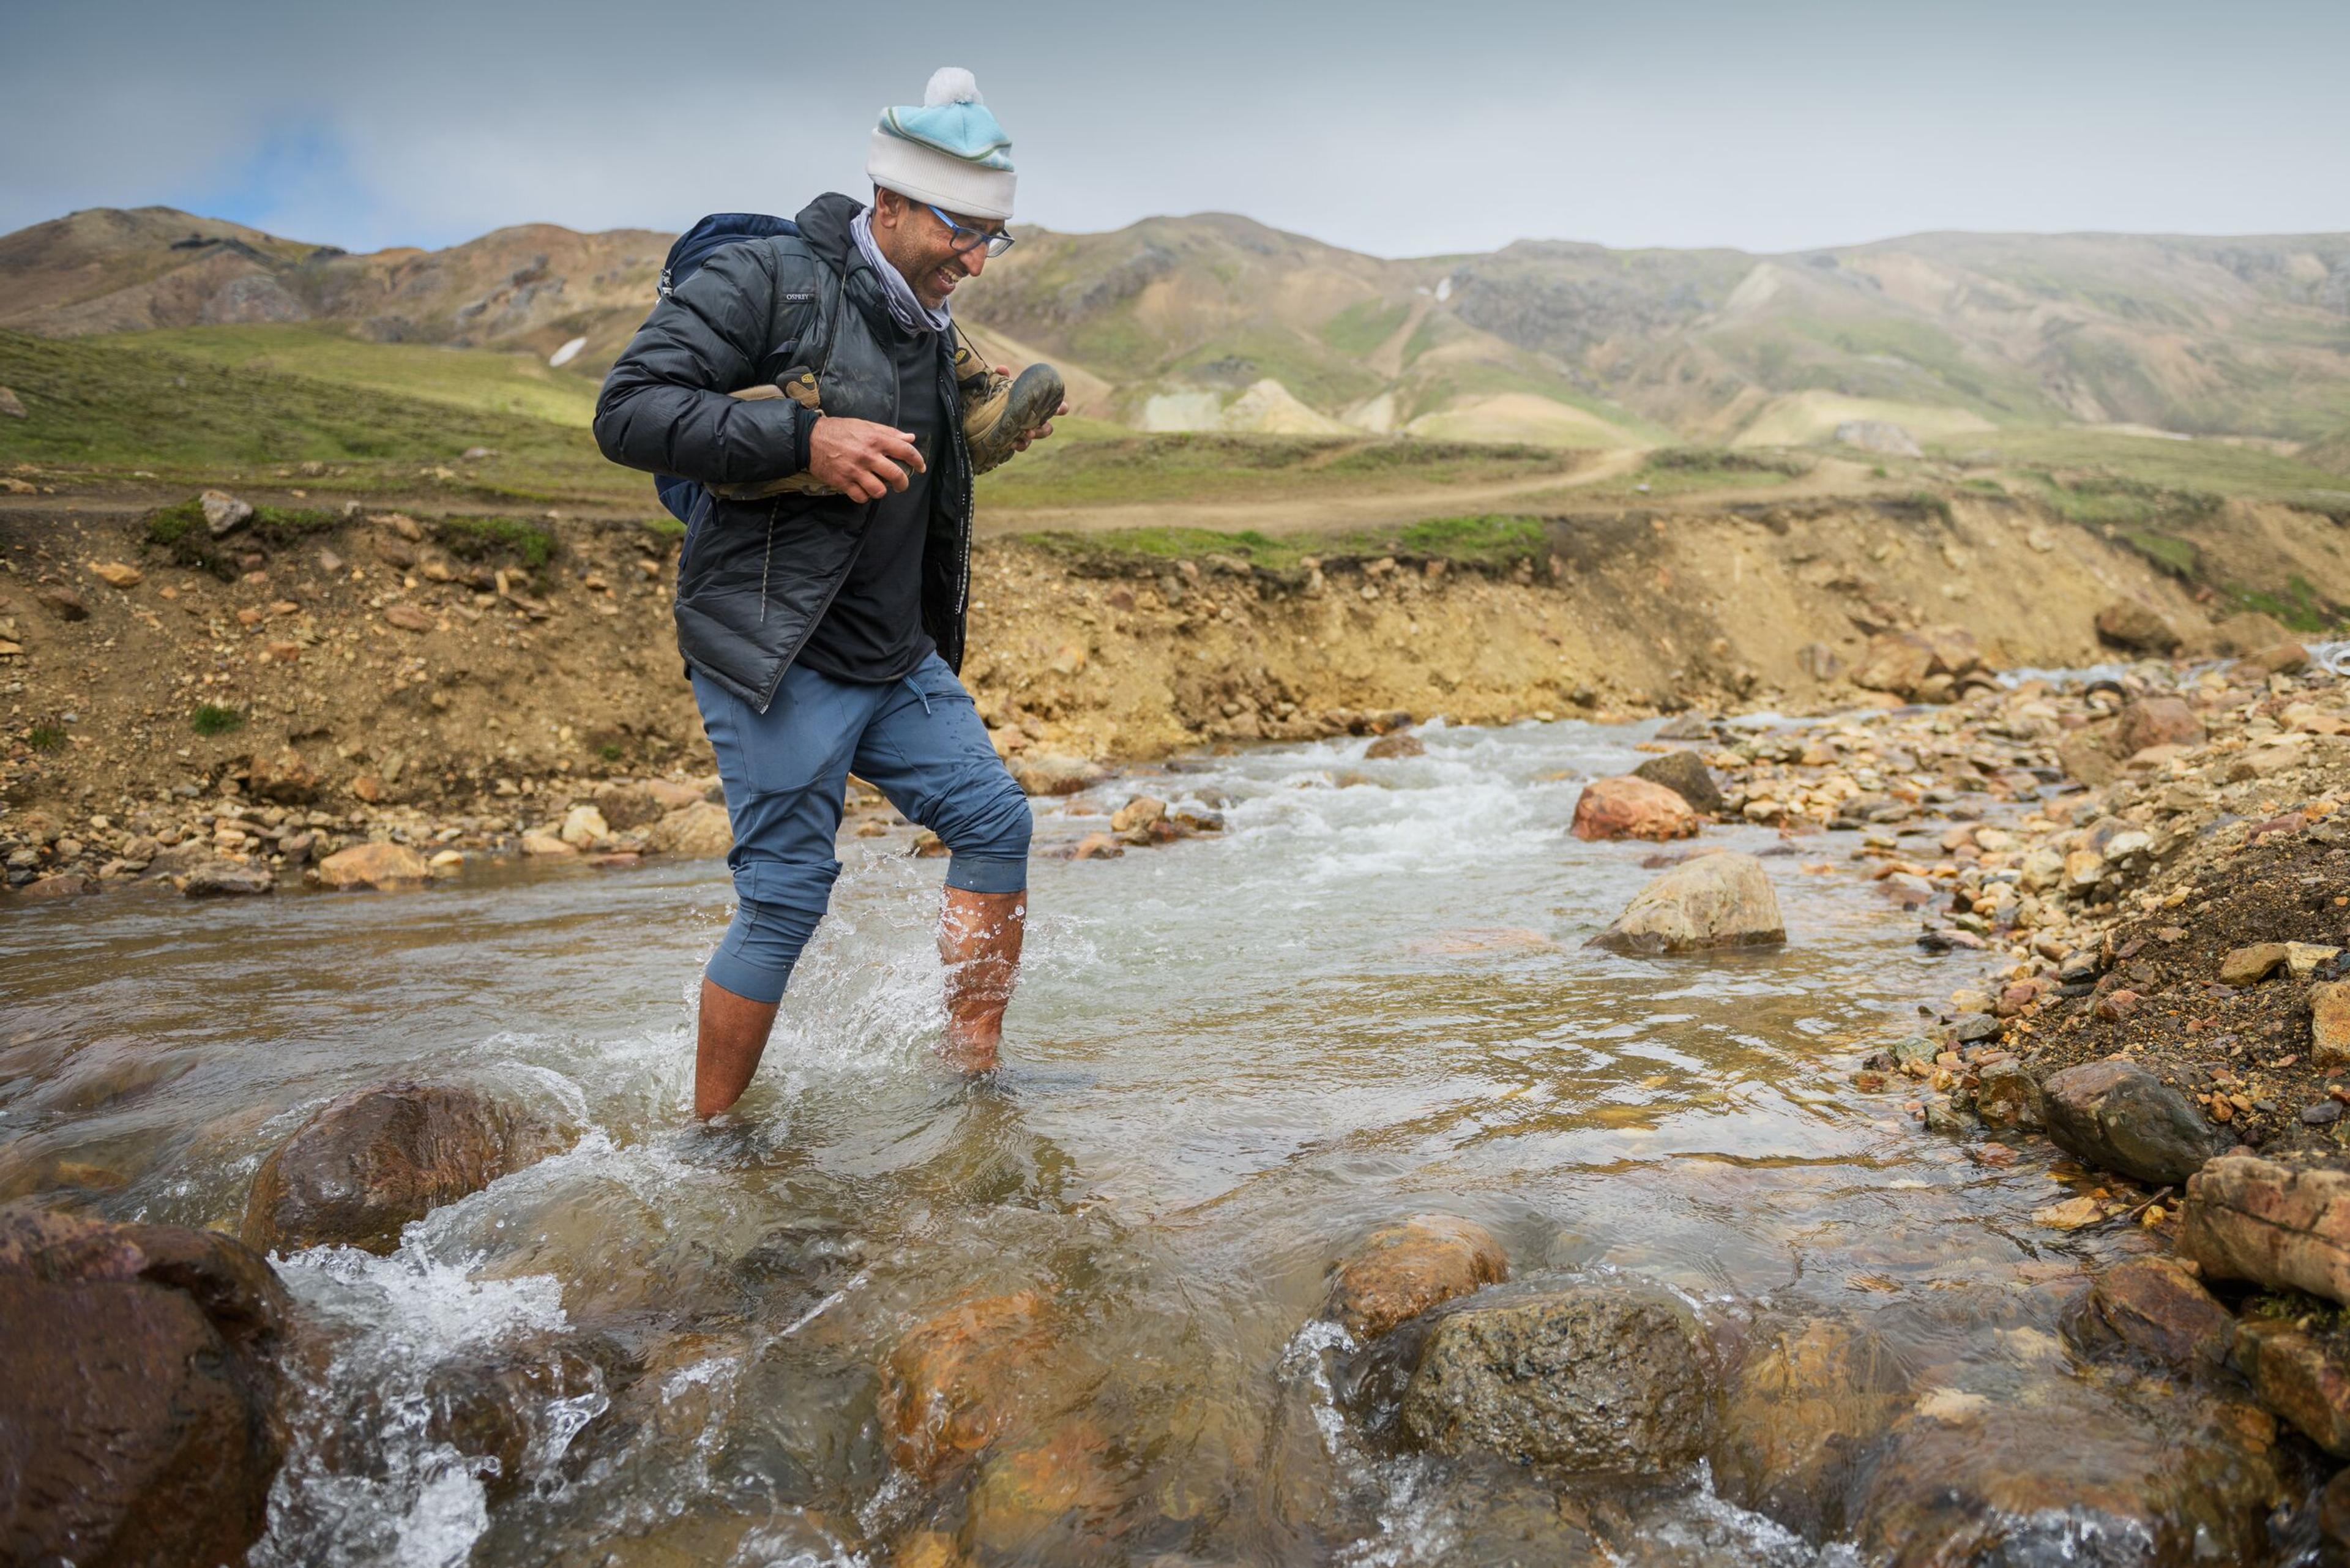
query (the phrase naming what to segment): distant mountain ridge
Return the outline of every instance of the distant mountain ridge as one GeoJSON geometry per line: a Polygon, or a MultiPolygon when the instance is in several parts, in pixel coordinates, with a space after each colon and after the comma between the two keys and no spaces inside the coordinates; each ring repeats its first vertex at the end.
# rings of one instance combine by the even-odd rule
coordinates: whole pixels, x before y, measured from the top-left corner
{"type": "MultiPolygon", "coordinates": [[[[1066,367],[1084,411],[1148,428],[1388,431],[1602,446],[1691,441],[1748,445],[1822,441],[1848,420],[1888,419],[1928,442],[2008,426],[2121,425],[2338,451],[2350,431],[2350,234],[2237,237],[1939,234],[1779,255],[1523,241],[1490,254],[1401,260],[1373,258],[1224,213],[1149,220],[1104,234],[1021,229],[1021,244],[958,296],[960,315],[1008,358],[1048,356],[1066,367]]],[[[669,235],[638,229],[584,234],[544,223],[501,230],[450,249],[347,254],[161,207],[88,210],[0,237],[0,327],[54,337],[292,320],[337,325],[363,338],[508,349],[545,357],[584,338],[567,369],[591,377],[610,362],[648,310],[669,235]]]]}

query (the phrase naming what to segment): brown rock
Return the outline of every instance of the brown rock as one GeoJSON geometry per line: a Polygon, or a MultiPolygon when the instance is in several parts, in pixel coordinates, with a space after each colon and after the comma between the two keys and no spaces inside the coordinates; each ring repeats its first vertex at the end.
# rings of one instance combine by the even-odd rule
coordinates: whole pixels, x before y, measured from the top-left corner
{"type": "Polygon", "coordinates": [[[2323,1449],[2339,1458],[2350,1458],[2350,1371],[2322,1342],[2282,1321],[2248,1317],[2237,1332],[2236,1356],[2262,1405],[2302,1431],[2323,1449]]]}
{"type": "Polygon", "coordinates": [[[2311,656],[2303,644],[2296,640],[2286,640],[2244,656],[2241,662],[2250,668],[2270,674],[2294,674],[2304,670],[2311,662],[2311,656]]]}
{"type": "Polygon", "coordinates": [[[1907,698],[1917,691],[1933,671],[1934,653],[1922,639],[1909,633],[1888,632],[1872,637],[1852,677],[1854,683],[1868,690],[1885,691],[1907,698]]]}
{"type": "Polygon", "coordinates": [[[268,866],[261,864],[242,864],[224,859],[217,859],[200,864],[190,872],[182,886],[182,895],[190,898],[268,895],[275,892],[276,877],[268,866]]]}
{"type": "Polygon", "coordinates": [[[1366,760],[1375,760],[1414,757],[1425,754],[1426,747],[1419,736],[1409,732],[1398,732],[1375,739],[1365,751],[1366,760]]]}
{"type": "Polygon", "coordinates": [[[2341,1303],[2350,1303],[2350,1173],[2322,1168],[2303,1168],[2241,1153],[2212,1159],[2187,1184],[2178,1251],[2210,1276],[2250,1280],[2267,1286],[2297,1289],[2341,1303]]]}
{"type": "Polygon", "coordinates": [[[1124,851],[1121,846],[1107,834],[1097,832],[1084,836],[1069,852],[1071,859],[1079,860],[1104,859],[1122,857],[1124,851]]]}
{"type": "Polygon", "coordinates": [[[1571,829],[1575,836],[1588,841],[1631,839],[1663,841],[1695,836],[1700,830],[1700,819],[1680,794],[1662,784],[1633,775],[1595,779],[1582,790],[1575,809],[1571,829]]]}
{"type": "Polygon", "coordinates": [[[1419,1215],[1374,1232],[1358,1251],[1336,1264],[1326,1314],[1344,1324],[1359,1342],[1374,1339],[1434,1306],[1508,1277],[1507,1255],[1491,1233],[1472,1221],[1448,1215],[1419,1215]]]}
{"type": "Polygon", "coordinates": [[[519,841],[520,851],[527,857],[557,859],[576,857],[580,850],[556,835],[539,832],[525,832],[519,841]]]}
{"type": "Polygon", "coordinates": [[[278,1352],[290,1302],[265,1262],[234,1241],[208,1231],[100,1221],[15,1205],[0,1211],[0,1546],[12,1563],[99,1564],[239,1563],[261,1532],[285,1441],[276,1423],[278,1352]]]}
{"type": "Polygon", "coordinates": [[[367,804],[377,804],[384,797],[384,784],[380,778],[371,774],[360,774],[350,779],[348,788],[355,797],[367,804]]]}
{"type": "Polygon", "coordinates": [[[2149,1185],[2176,1185],[2194,1174],[2214,1153],[2220,1138],[2184,1096],[2134,1062],[2108,1058],[2051,1074],[2043,1083],[2043,1112],[2052,1141],[2083,1159],[2149,1185]]]}
{"type": "Polygon", "coordinates": [[[36,589],[34,597],[60,620],[77,622],[86,619],[88,614],[87,604],[75,591],[59,585],[47,585],[36,589]]]}
{"type": "Polygon", "coordinates": [[[1141,829],[1145,830],[1164,817],[1167,809],[1165,801],[1148,795],[1139,795],[1130,799],[1111,816],[1111,830],[1116,833],[1124,834],[1141,829]]]}
{"type": "Polygon", "coordinates": [[[982,1563],[1107,1563],[1125,1556],[1103,1534],[1125,1497],[1113,1456],[1118,1446],[1091,1420],[1079,1416],[1061,1423],[1051,1431],[1012,1443],[983,1459],[972,1488],[963,1535],[975,1560],[982,1563]]]}
{"type": "Polygon", "coordinates": [[[733,839],[725,806],[704,800],[664,815],[646,831],[647,847],[659,852],[687,857],[721,857],[732,849],[733,839]]]}
{"type": "Polygon", "coordinates": [[[99,885],[95,878],[78,872],[64,872],[41,877],[17,889],[18,898],[42,900],[75,898],[99,892],[99,885]]]}
{"type": "Polygon", "coordinates": [[[1634,770],[1634,776],[1661,784],[1678,794],[1695,811],[1710,815],[1718,815],[1725,810],[1725,801],[1710,770],[1697,752],[1685,750],[1665,753],[1648,759],[1634,770]]]}
{"type": "Polygon", "coordinates": [[[1025,753],[1007,765],[1024,794],[1034,796],[1055,796],[1075,794],[1103,782],[1108,776],[1101,767],[1085,759],[1059,754],[1025,753]]]}
{"type": "Polygon", "coordinates": [[[2224,1363],[2234,1345],[2236,1319],[2181,1264],[2167,1257],[2131,1259],[2098,1275],[2090,1293],[2090,1305],[2102,1325],[2132,1349],[2175,1371],[2224,1363]]]}
{"type": "Polygon", "coordinates": [[[2325,981],[2312,985],[2309,995],[2312,1023],[2312,1063],[2319,1069],[2325,1070],[2350,1065],[2350,981],[2325,981]]]}
{"type": "Polygon", "coordinates": [[[1831,1318],[1760,1329],[1728,1390],[1711,1462],[1724,1496],[1814,1538],[1839,1536],[1846,1530],[1842,1503],[1853,1475],[1879,1438],[1909,1407],[1909,1378],[1897,1353],[1878,1337],[1831,1318]]]}
{"type": "Polygon", "coordinates": [[[712,800],[705,785],[692,783],[665,779],[651,779],[644,782],[641,787],[653,797],[663,814],[712,800]]]}
{"type": "Polygon", "coordinates": [[[248,764],[247,791],[254,797],[281,805],[305,805],[316,799],[324,783],[298,752],[289,747],[273,754],[255,754],[248,764]]]}
{"type": "Polygon", "coordinates": [[[349,847],[325,857],[317,867],[321,886],[335,890],[391,889],[421,885],[431,877],[430,862],[414,848],[389,842],[372,842],[349,847]]]}
{"type": "Polygon", "coordinates": [[[1724,948],[1777,944],[1785,940],[1784,924],[1769,876],[1757,857],[1735,852],[1700,855],[1669,868],[1637,894],[1616,921],[1591,940],[1591,945],[1623,953],[1649,956],[1684,954],[1724,948]]]}
{"type": "Polygon", "coordinates": [[[258,1251],[290,1251],[322,1244],[345,1244],[384,1254],[396,1250],[403,1225],[569,1145],[572,1135],[531,1114],[467,1087],[396,1083],[347,1096],[327,1106],[264,1160],[248,1193],[241,1231],[244,1242],[258,1251]]]}
{"type": "Polygon", "coordinates": [[[2213,650],[2223,656],[2239,657],[2290,641],[2292,636],[2286,628],[2273,618],[2261,612],[2244,611],[2229,617],[2215,625],[2211,636],[2213,650]]]}
{"type": "Polygon", "coordinates": [[[2131,599],[2112,602],[2096,613],[2094,628],[2100,640],[2123,651],[2166,657],[2177,651],[2182,641],[2179,634],[2164,617],[2147,606],[2131,599]]]}
{"type": "Polygon", "coordinates": [[[2221,983],[2236,988],[2249,987],[2266,979],[2287,961],[2287,945],[2282,942],[2263,942],[2230,950],[2222,959],[2219,977],[2221,983]]]}
{"type": "Polygon", "coordinates": [[[435,618],[421,607],[403,600],[385,607],[381,613],[383,620],[390,626],[414,633],[429,633],[436,628],[435,618]]]}
{"type": "Polygon", "coordinates": [[[918,1324],[893,1346],[883,1365],[879,1412],[891,1459],[926,1485],[983,1449],[1015,1420],[1036,1365],[1053,1347],[1046,1297],[1033,1290],[961,1303],[918,1324]]]}
{"type": "MultiPolygon", "coordinates": [[[[598,786],[592,798],[611,830],[624,832],[657,822],[669,807],[647,784],[613,782],[598,786]]],[[[698,804],[698,797],[679,804],[698,804]]]]}
{"type": "Polygon", "coordinates": [[[126,590],[138,586],[143,581],[143,574],[138,567],[117,562],[92,563],[89,568],[93,574],[114,587],[126,590]]]}
{"type": "Polygon", "coordinates": [[[2093,786],[2101,786],[2120,775],[2121,768],[2112,742],[2114,726],[2109,723],[2069,733],[2056,747],[2056,761],[2064,774],[2093,786]]]}
{"type": "Polygon", "coordinates": [[[2177,698],[2152,697],[2126,703],[2116,717],[2111,744],[2114,754],[2126,759],[2150,747],[2160,745],[2199,746],[2207,737],[2203,722],[2189,704],[2177,698]]]}

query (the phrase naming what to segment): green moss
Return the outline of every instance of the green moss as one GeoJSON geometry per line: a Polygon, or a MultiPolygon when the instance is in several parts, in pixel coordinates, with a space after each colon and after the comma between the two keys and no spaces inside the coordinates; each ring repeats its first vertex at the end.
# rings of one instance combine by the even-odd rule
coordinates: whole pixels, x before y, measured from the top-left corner
{"type": "Polygon", "coordinates": [[[2328,1300],[2294,1290],[2285,1289],[2260,1293],[2244,1301],[2243,1314],[2269,1320],[2305,1324],[2306,1330],[2332,1335],[2350,1329],[2350,1310],[2328,1300]]]}
{"type": "Polygon", "coordinates": [[[2308,633],[2333,632],[2344,627],[2345,607],[2325,599],[2307,579],[2296,574],[2289,577],[2284,592],[2232,587],[2225,590],[2228,597],[2242,608],[2267,614],[2294,631],[2308,633]]]}
{"type": "Polygon", "coordinates": [[[534,569],[544,566],[557,550],[554,532],[541,524],[526,520],[495,516],[445,518],[436,525],[437,537],[452,556],[472,562],[515,561],[534,569]]]}
{"type": "Polygon", "coordinates": [[[616,742],[607,742],[598,748],[598,754],[606,763],[616,763],[620,761],[623,754],[622,748],[616,742]]]}
{"type": "Polygon", "coordinates": [[[1407,526],[1399,536],[1405,548],[1414,553],[1467,560],[1514,559],[1537,555],[1545,548],[1546,536],[1541,520],[1526,516],[1486,514],[1430,519],[1407,526]]]}
{"type": "Polygon", "coordinates": [[[244,714],[237,709],[207,702],[195,707],[191,715],[191,724],[197,733],[207,736],[215,736],[232,732],[241,727],[244,722],[244,714]]]}
{"type": "Polygon", "coordinates": [[[218,541],[211,535],[200,504],[192,499],[161,508],[147,516],[143,540],[148,546],[161,550],[175,565],[208,572],[226,582],[239,575],[234,555],[249,545],[281,548],[341,525],[339,516],[318,509],[289,509],[265,505],[256,507],[252,517],[236,532],[218,541]]]}
{"type": "Polygon", "coordinates": [[[2129,532],[2124,535],[2132,547],[2153,562],[2165,573],[2184,581],[2192,582],[2199,576],[2201,566],[2200,551],[2193,542],[2172,535],[2147,530],[2129,532]]]}
{"type": "Polygon", "coordinates": [[[29,728],[25,736],[26,743],[34,750],[41,752],[52,752],[61,749],[67,742],[67,733],[61,727],[45,723],[36,723],[29,728]]]}

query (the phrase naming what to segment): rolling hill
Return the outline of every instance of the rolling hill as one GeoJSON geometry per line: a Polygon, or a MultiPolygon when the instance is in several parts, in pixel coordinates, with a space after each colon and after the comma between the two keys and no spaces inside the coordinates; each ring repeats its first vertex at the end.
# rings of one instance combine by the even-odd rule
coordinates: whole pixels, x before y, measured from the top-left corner
{"type": "MultiPolygon", "coordinates": [[[[2255,442],[2338,468],[2350,436],[2350,234],[2212,239],[2161,236],[1930,234],[1778,256],[1524,241],[1486,254],[1387,261],[1228,215],[1151,219],[1107,234],[1031,230],[960,297],[962,317],[1004,359],[1050,357],[1068,369],[1080,412],[1147,431],[1217,431],[1313,436],[1395,433],[1584,448],[1822,443],[1850,420],[1889,420],[1931,447],[1997,450],[2017,431],[2171,433],[2255,442]]],[[[351,254],[163,208],[86,211],[0,238],[0,329],[45,337],[102,337],[223,365],[252,365],[480,410],[576,423],[589,389],[648,308],[667,235],[633,230],[583,234],[546,224],[508,228],[448,249],[351,254]]]]}

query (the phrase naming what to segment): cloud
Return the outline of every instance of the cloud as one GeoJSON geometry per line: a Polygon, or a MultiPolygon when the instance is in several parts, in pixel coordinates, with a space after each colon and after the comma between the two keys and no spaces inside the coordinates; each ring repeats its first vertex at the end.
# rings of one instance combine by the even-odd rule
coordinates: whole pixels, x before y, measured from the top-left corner
{"type": "Polygon", "coordinates": [[[90,205],[168,202],[349,248],[453,242],[508,223],[673,228],[722,207],[792,210],[821,188],[859,189],[864,136],[882,103],[912,100],[933,65],[970,65],[1015,138],[1024,220],[1068,229],[1108,228],[1158,213],[1224,210],[1389,255],[1487,248],[1523,235],[1786,250],[1937,227],[2231,232],[2350,228],[2350,101],[2330,80],[2350,47],[2350,8],[2334,4],[1982,4],[1967,9],[1664,0],[1638,7],[1483,1],[1440,8],[1364,0],[1342,6],[1204,1],[1139,7],[1033,0],[1014,16],[947,4],[813,5],[804,0],[580,0],[559,8],[421,0],[393,9],[269,1],[32,0],[0,16],[0,97],[35,134],[0,139],[0,229],[90,205]]]}

